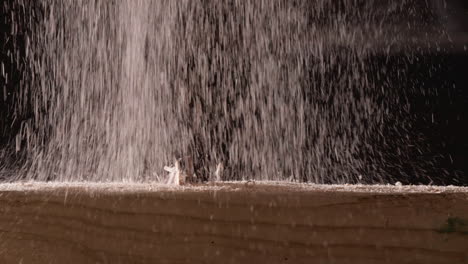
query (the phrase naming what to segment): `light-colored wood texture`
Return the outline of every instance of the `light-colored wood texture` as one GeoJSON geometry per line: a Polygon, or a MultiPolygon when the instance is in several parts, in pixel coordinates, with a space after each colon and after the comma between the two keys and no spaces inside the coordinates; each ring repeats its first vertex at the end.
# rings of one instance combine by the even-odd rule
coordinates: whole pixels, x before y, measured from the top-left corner
{"type": "Polygon", "coordinates": [[[315,188],[300,188],[250,184],[232,184],[208,188],[165,189],[125,191],[125,187],[109,190],[78,187],[29,188],[24,190],[0,188],[0,263],[245,263],[468,263],[468,193],[455,191],[436,193],[423,191],[414,193],[393,191],[352,191],[315,188]]]}

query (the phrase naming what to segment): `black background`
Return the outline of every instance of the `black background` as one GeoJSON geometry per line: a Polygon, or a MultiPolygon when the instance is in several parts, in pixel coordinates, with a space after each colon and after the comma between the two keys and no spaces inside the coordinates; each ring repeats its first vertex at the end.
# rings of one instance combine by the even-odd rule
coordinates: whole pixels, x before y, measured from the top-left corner
{"type": "MultiPolygon", "coordinates": [[[[425,178],[420,178],[412,172],[411,166],[394,168],[393,176],[405,183],[468,185],[468,50],[468,42],[463,42],[468,33],[468,1],[449,1],[449,9],[435,12],[446,25],[449,32],[456,39],[456,43],[449,43],[441,49],[421,52],[411,59],[407,56],[409,52],[414,53],[414,50],[400,50],[389,56],[384,54],[373,57],[369,61],[376,73],[385,68],[388,75],[397,75],[398,69],[405,68],[407,73],[406,78],[394,92],[409,99],[411,107],[409,112],[412,122],[412,134],[427,138],[428,157],[422,156],[415,150],[413,162],[408,160],[408,164],[419,160],[430,159],[434,161],[433,169],[426,172],[432,176],[425,178]]],[[[28,69],[25,64],[25,36],[32,34],[32,24],[40,22],[40,6],[36,3],[26,3],[26,6],[17,4],[15,0],[3,0],[0,9],[0,65],[3,64],[8,80],[0,73],[0,149],[10,149],[14,154],[14,138],[20,127],[21,122],[32,117],[31,109],[22,113],[13,113],[14,105],[22,87],[27,87],[28,69]],[[12,25],[16,25],[16,32],[12,25]]],[[[0,160],[4,168],[7,163],[14,164],[20,162],[20,156],[15,154],[11,158],[0,160]]],[[[397,149],[390,149],[388,153],[398,159],[397,149]]],[[[392,135],[389,128],[389,140],[400,135],[392,135]]],[[[395,111],[404,106],[394,105],[395,111]]],[[[389,164],[387,170],[393,170],[389,164]]]]}

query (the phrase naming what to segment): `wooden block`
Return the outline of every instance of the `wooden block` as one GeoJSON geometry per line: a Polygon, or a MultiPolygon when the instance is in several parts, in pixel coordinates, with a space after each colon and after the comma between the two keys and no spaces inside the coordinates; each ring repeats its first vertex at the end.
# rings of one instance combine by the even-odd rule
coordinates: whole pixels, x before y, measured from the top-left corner
{"type": "Polygon", "coordinates": [[[123,184],[108,186],[34,184],[23,186],[0,185],[0,263],[251,263],[468,263],[468,188],[395,187],[347,187],[262,184],[247,183],[173,188],[160,186],[123,184]]]}

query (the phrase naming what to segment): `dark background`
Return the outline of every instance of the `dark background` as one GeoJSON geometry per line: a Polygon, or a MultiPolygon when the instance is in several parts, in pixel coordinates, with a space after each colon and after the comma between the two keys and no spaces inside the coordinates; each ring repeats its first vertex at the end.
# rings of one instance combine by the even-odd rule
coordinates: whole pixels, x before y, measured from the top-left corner
{"type": "MultiPolygon", "coordinates": [[[[3,0],[0,6],[0,170],[11,170],[19,168],[23,164],[25,157],[25,152],[16,153],[14,141],[16,136],[20,130],[22,122],[33,118],[32,106],[28,100],[23,100],[22,108],[17,106],[19,97],[25,98],[31,93],[29,83],[31,79],[32,75],[29,65],[26,60],[26,51],[27,39],[32,37],[35,27],[41,26],[43,6],[40,1],[31,1],[3,0]]],[[[0,179],[3,177],[0,171],[0,179]]]]}
{"type": "MultiPolygon", "coordinates": [[[[399,71],[404,68],[407,75],[398,87],[394,87],[394,93],[408,99],[411,109],[403,113],[411,117],[410,133],[415,137],[421,137],[426,139],[427,156],[421,156],[415,149],[414,159],[407,162],[408,166],[393,167],[388,163],[385,171],[393,171],[392,175],[404,183],[443,184],[468,185],[468,36],[468,1],[456,0],[448,1],[447,9],[441,8],[437,0],[431,2],[432,10],[422,11],[420,15],[402,14],[410,19],[433,22],[437,21],[444,25],[452,41],[446,41],[438,48],[417,50],[414,45],[403,45],[390,55],[386,54],[377,54],[368,61],[377,74],[386,68],[386,74],[397,76],[399,71]],[[411,164],[427,160],[433,164],[432,169],[426,172],[430,177],[418,178],[411,164]],[[408,53],[417,54],[409,59],[408,53]]],[[[14,111],[18,96],[24,96],[29,78],[28,66],[25,62],[26,50],[26,38],[32,34],[34,26],[40,24],[42,7],[35,1],[27,1],[21,4],[16,0],[4,0],[0,7],[0,73],[4,69],[5,74],[0,74],[0,151],[0,168],[21,166],[22,158],[21,153],[14,153],[14,139],[20,128],[21,122],[33,117],[31,107],[26,104],[23,112],[14,111]]],[[[391,158],[399,159],[398,149],[386,149],[391,158]]],[[[398,140],[399,135],[393,135],[390,123],[388,130],[389,140],[398,140]]],[[[402,105],[395,104],[394,109],[397,113],[402,105]]]]}

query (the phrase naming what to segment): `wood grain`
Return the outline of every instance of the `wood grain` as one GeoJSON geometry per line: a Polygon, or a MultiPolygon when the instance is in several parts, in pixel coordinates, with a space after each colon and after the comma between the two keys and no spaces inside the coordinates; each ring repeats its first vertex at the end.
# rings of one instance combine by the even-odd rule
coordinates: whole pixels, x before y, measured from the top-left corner
{"type": "Polygon", "coordinates": [[[0,191],[0,263],[278,263],[468,263],[468,193],[391,193],[296,190],[291,191],[289,187],[262,187],[233,185],[228,187],[202,191],[190,189],[124,192],[90,191],[84,188],[67,188],[0,191]]]}

